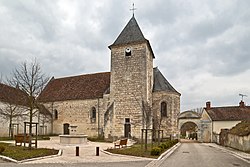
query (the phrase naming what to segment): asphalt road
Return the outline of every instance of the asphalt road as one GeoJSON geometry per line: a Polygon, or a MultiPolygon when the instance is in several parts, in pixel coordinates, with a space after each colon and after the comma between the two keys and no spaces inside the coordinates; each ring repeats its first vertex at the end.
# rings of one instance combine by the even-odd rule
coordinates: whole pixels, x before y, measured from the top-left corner
{"type": "Polygon", "coordinates": [[[180,147],[171,155],[165,159],[161,161],[160,167],[213,167],[250,167],[250,163],[249,163],[238,158],[228,153],[207,145],[206,144],[198,143],[182,143],[180,147]]]}
{"type": "MultiPolygon", "coordinates": [[[[197,143],[182,143],[170,156],[166,157],[159,161],[153,166],[168,167],[250,167],[250,163],[242,160],[226,152],[224,152],[218,149],[205,144],[197,143]]],[[[5,162],[0,159],[0,167],[58,167],[69,167],[67,166],[74,167],[143,167],[147,165],[151,161],[136,161],[114,162],[110,162],[100,163],[96,162],[90,163],[74,163],[76,164],[68,163],[55,163],[47,164],[49,163],[37,164],[18,164],[7,162],[5,162]]]]}

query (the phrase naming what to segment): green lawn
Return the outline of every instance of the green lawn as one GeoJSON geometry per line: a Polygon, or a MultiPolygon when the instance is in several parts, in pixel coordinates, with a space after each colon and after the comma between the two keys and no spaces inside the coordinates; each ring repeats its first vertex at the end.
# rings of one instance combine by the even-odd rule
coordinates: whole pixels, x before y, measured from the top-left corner
{"type": "Polygon", "coordinates": [[[136,144],[131,147],[124,148],[108,149],[106,151],[117,154],[120,154],[129,155],[142,157],[157,158],[159,157],[157,156],[153,156],[149,153],[151,153],[151,145],[148,144],[148,147],[147,152],[143,147],[142,149],[141,144],[136,144]]]}
{"type": "Polygon", "coordinates": [[[136,144],[130,147],[122,148],[111,149],[107,149],[106,151],[117,154],[129,155],[136,156],[152,158],[158,158],[160,154],[164,152],[170,148],[178,142],[177,140],[173,141],[169,141],[161,143],[162,144],[164,143],[169,145],[165,148],[159,148],[158,145],[156,142],[153,146],[150,144],[147,145],[147,149],[146,151],[143,144],[143,146],[140,144],[136,144]],[[152,155],[151,152],[152,149],[156,149],[154,148],[158,148],[160,149],[159,155],[152,155]]]}
{"type": "Polygon", "coordinates": [[[3,155],[19,161],[21,160],[45,156],[58,154],[58,150],[42,148],[40,148],[34,149],[36,148],[29,149],[26,147],[18,146],[14,146],[10,144],[4,143],[0,143],[0,148],[1,146],[5,147],[5,149],[0,155],[3,155]]]}

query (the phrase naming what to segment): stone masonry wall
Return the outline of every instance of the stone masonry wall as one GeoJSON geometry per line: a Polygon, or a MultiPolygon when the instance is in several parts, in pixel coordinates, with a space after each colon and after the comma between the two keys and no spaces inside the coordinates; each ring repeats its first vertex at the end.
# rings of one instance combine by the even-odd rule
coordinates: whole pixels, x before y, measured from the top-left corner
{"type": "Polygon", "coordinates": [[[153,105],[151,101],[152,97],[153,69],[153,61],[151,53],[146,43],[140,44],[135,44],[127,46],[113,47],[111,50],[111,82],[110,97],[111,101],[114,101],[114,109],[113,130],[112,135],[118,137],[118,138],[124,136],[124,128],[125,118],[130,118],[131,126],[131,136],[138,138],[140,138],[142,128],[145,127],[145,122],[143,118],[142,107],[142,101],[146,102],[149,106],[153,105]],[[125,56],[125,48],[130,47],[132,51],[132,56],[125,56]]]}
{"type": "Polygon", "coordinates": [[[245,151],[245,152],[249,152],[250,150],[250,135],[244,136],[239,136],[232,134],[229,133],[228,136],[228,138],[225,144],[226,146],[234,148],[238,150],[245,151]]]}
{"type": "Polygon", "coordinates": [[[153,106],[152,110],[154,114],[154,120],[160,122],[161,119],[161,129],[164,130],[164,136],[175,135],[179,135],[178,122],[178,115],[180,112],[180,95],[176,93],[169,92],[163,91],[156,91],[158,92],[153,92],[153,106]],[[167,117],[160,118],[161,112],[161,104],[162,102],[166,102],[167,104],[167,117]]]}
{"type": "Polygon", "coordinates": [[[56,134],[63,134],[63,124],[67,123],[71,126],[77,126],[77,133],[80,134],[85,134],[92,137],[97,136],[98,136],[98,131],[99,129],[99,134],[101,134],[103,129],[103,121],[104,105],[103,100],[104,99],[100,98],[99,99],[77,100],[71,100],[58,102],[50,103],[46,103],[45,105],[49,110],[53,110],[54,111],[56,109],[58,113],[58,119],[54,119],[53,124],[53,133],[56,134]],[[91,119],[91,115],[92,107],[96,107],[96,119],[91,119]]]}

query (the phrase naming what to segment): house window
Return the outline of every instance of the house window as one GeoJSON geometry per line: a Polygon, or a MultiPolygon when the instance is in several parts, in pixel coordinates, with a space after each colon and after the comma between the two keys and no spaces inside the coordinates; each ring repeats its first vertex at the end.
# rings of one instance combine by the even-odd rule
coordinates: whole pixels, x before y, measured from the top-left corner
{"type": "Polygon", "coordinates": [[[166,102],[162,102],[161,105],[161,117],[167,117],[167,106],[166,102]]]}
{"type": "Polygon", "coordinates": [[[54,119],[57,120],[58,118],[58,112],[55,108],[54,113],[54,119]]]}
{"type": "Polygon", "coordinates": [[[94,107],[92,107],[91,112],[91,121],[92,123],[96,122],[96,108],[94,107]]]}

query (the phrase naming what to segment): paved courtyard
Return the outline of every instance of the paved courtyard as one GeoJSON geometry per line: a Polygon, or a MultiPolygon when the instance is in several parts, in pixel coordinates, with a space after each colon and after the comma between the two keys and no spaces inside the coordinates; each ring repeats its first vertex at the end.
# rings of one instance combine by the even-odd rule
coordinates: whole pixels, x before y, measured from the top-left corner
{"type": "Polygon", "coordinates": [[[76,156],[76,150],[76,145],[63,144],[60,144],[59,137],[51,137],[51,140],[48,140],[38,141],[38,147],[41,148],[52,148],[60,150],[62,150],[62,154],[63,155],[49,158],[39,158],[39,159],[26,162],[23,163],[27,164],[32,163],[32,164],[37,163],[88,163],[95,162],[93,163],[107,162],[111,162],[132,161],[150,161],[154,159],[149,158],[138,157],[122,155],[117,155],[104,153],[103,150],[107,149],[108,148],[115,147],[113,143],[91,142],[86,143],[88,144],[83,144],[77,145],[78,147],[79,145],[79,156],[76,156]],[[100,148],[99,156],[96,156],[96,147],[100,148]]]}

